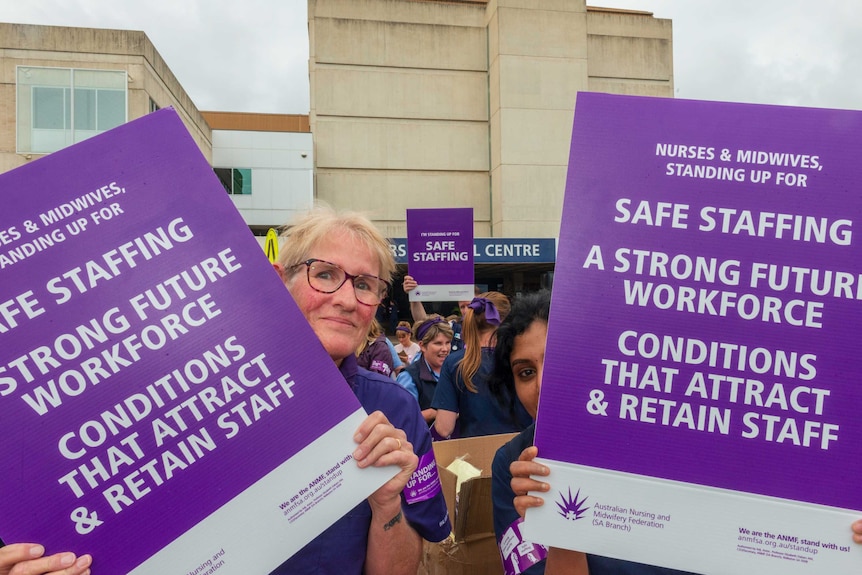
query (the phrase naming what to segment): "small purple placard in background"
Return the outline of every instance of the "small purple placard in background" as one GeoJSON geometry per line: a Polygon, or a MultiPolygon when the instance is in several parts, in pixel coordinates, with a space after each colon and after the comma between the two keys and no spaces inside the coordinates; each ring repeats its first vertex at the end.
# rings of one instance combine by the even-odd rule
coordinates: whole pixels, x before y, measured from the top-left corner
{"type": "Polygon", "coordinates": [[[473,239],[473,217],[472,208],[442,208],[438,209],[407,209],[407,231],[408,271],[418,283],[417,288],[409,293],[411,301],[460,301],[472,299],[474,294],[473,239]]]}

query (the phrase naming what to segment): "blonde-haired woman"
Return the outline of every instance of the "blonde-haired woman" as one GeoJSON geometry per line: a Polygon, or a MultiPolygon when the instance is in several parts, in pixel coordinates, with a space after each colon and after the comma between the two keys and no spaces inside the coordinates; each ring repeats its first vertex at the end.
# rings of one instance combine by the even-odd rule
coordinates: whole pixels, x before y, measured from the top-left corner
{"type": "Polygon", "coordinates": [[[412,397],[390,378],[359,368],[355,352],[368,334],[376,309],[387,293],[395,264],[387,241],[366,217],[355,213],[340,214],[329,209],[316,209],[289,228],[275,267],[297,305],[362,405],[370,414],[357,431],[355,438],[359,444],[353,456],[359,467],[393,465],[400,467],[399,473],[276,570],[274,574],[325,573],[394,573],[415,574],[422,550],[421,537],[433,542],[444,539],[450,531],[444,501],[439,493],[425,501],[411,501],[403,490],[419,463],[434,459],[427,427],[412,397]]]}
{"type": "Polygon", "coordinates": [[[432,433],[436,438],[467,437],[521,431],[531,424],[531,417],[517,399],[514,415],[500,402],[489,393],[488,378],[493,369],[494,335],[497,327],[510,311],[510,302],[504,294],[492,291],[484,293],[473,299],[466,309],[463,320],[462,335],[464,349],[451,353],[442,366],[432,405],[437,411],[432,433]]]}

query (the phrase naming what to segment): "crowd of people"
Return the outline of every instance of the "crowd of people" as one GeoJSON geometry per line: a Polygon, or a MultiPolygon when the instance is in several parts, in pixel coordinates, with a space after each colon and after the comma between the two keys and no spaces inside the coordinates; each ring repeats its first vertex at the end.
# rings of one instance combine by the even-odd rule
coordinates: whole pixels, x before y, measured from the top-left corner
{"type": "MultiPolygon", "coordinates": [[[[509,529],[517,527],[527,509],[544,504],[543,498],[531,494],[549,492],[552,480],[546,467],[534,461],[538,453],[533,443],[551,298],[548,292],[526,294],[514,299],[495,291],[479,293],[470,301],[458,302],[461,315],[455,319],[427,313],[420,302],[411,302],[412,323],[404,322],[395,327],[398,344],[393,345],[375,320],[375,312],[388,295],[396,267],[387,241],[364,215],[315,208],[284,231],[284,242],[274,268],[309,325],[369,415],[356,431],[353,456],[358,467],[393,466],[393,477],[272,573],[276,575],[314,573],[416,574],[419,565],[423,539],[436,543],[450,536],[451,525],[441,491],[421,501],[411,500],[404,490],[420,463],[433,462],[432,440],[513,432],[520,434],[498,450],[492,467],[494,522],[498,543],[509,529]]],[[[525,567],[525,573],[664,575],[681,572],[523,542],[524,548],[532,544],[534,563],[525,567]]],[[[17,542],[0,548],[0,575],[87,575],[99,559],[67,552],[47,554],[43,545],[17,542]]],[[[862,545],[862,519],[851,526],[853,540],[862,545]]],[[[414,278],[405,276],[402,287],[408,292],[417,287],[414,278]]]]}

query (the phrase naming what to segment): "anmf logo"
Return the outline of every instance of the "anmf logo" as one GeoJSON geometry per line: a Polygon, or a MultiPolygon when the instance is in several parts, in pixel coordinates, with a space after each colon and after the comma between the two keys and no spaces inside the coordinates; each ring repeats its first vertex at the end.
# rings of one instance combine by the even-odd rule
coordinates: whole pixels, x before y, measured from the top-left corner
{"type": "Polygon", "coordinates": [[[573,498],[569,487],[567,496],[559,491],[560,500],[557,504],[561,516],[569,520],[575,521],[583,518],[585,513],[591,508],[583,506],[588,496],[581,498],[579,489],[573,498]]]}

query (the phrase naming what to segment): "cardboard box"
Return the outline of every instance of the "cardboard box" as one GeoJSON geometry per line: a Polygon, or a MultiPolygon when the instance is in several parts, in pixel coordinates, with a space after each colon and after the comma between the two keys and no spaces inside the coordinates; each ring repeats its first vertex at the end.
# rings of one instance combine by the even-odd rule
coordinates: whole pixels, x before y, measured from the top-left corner
{"type": "Polygon", "coordinates": [[[453,536],[440,543],[425,543],[419,575],[501,575],[503,569],[496,541],[493,524],[493,506],[491,496],[491,466],[497,449],[517,434],[513,433],[434,442],[433,447],[438,467],[442,489],[453,526],[453,536]],[[444,468],[459,456],[481,471],[481,476],[462,482],[460,494],[456,494],[456,475],[444,468]]]}
{"type": "Polygon", "coordinates": [[[502,575],[503,567],[495,537],[492,535],[469,541],[457,542],[451,538],[439,543],[424,542],[422,561],[417,575],[502,575]]]}
{"type": "Polygon", "coordinates": [[[441,485],[452,523],[455,541],[459,543],[489,536],[494,537],[493,518],[493,507],[491,497],[491,467],[496,450],[517,434],[512,433],[433,442],[433,448],[440,475],[441,485]],[[481,476],[462,482],[460,494],[456,494],[456,476],[445,468],[459,456],[481,471],[481,476]]]}

